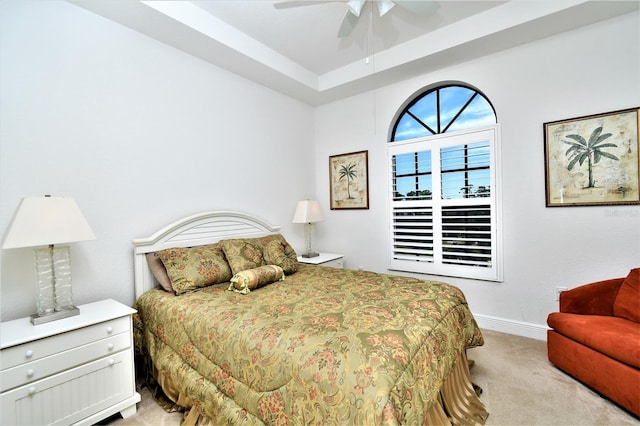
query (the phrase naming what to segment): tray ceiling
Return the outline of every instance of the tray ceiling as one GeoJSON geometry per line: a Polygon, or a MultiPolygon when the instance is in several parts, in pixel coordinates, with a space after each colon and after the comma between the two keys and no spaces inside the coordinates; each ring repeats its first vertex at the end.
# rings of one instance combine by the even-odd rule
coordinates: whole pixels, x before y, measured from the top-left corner
{"type": "Polygon", "coordinates": [[[337,32],[346,11],[345,1],[310,2],[301,7],[276,8],[271,0],[155,1],[69,0],[70,2],[246,78],[312,105],[322,104],[444,67],[637,10],[640,1],[519,0],[505,1],[439,1],[437,10],[430,17],[421,17],[397,6],[380,18],[370,3],[366,3],[356,27],[348,37],[338,38],[337,32]]]}

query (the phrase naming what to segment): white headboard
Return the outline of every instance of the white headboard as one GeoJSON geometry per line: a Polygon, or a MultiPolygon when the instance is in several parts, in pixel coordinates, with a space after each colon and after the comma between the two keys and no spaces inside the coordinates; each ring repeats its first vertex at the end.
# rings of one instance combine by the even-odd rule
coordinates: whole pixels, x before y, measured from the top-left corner
{"type": "Polygon", "coordinates": [[[211,244],[224,239],[239,238],[251,238],[279,232],[280,226],[272,225],[257,217],[245,213],[234,211],[211,211],[190,216],[176,221],[145,238],[134,239],[132,243],[134,247],[134,274],[136,299],[145,292],[155,287],[157,283],[148,265],[146,258],[147,253],[174,247],[190,247],[211,244]]]}

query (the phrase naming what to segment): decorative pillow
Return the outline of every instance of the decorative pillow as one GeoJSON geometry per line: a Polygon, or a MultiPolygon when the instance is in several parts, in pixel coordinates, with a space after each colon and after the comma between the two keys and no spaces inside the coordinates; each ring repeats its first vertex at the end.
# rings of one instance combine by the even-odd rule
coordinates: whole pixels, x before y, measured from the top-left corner
{"type": "Polygon", "coordinates": [[[165,267],[173,288],[176,294],[180,294],[210,285],[229,281],[232,276],[230,267],[226,260],[222,249],[219,244],[201,246],[189,248],[171,248],[157,252],[165,267]]]}
{"type": "Polygon", "coordinates": [[[156,280],[160,285],[163,289],[169,292],[174,292],[170,279],[168,275],[165,267],[157,252],[146,253],[146,259],[152,273],[156,280]]]}
{"type": "Polygon", "coordinates": [[[227,260],[231,268],[233,274],[243,271],[256,268],[260,266],[264,265],[262,250],[246,240],[240,239],[234,239],[232,240],[224,240],[220,242],[227,260]]]}
{"type": "Polygon", "coordinates": [[[289,275],[297,271],[298,265],[297,256],[294,260],[288,257],[285,251],[285,247],[286,241],[280,241],[276,239],[273,239],[267,243],[263,250],[264,259],[266,264],[277,265],[282,268],[285,274],[289,275]]]}
{"type": "Polygon", "coordinates": [[[265,248],[271,241],[278,241],[282,244],[286,256],[297,263],[297,254],[293,248],[286,240],[281,234],[271,234],[266,236],[255,239],[256,244],[260,245],[265,248]]]}
{"type": "Polygon", "coordinates": [[[296,271],[287,272],[288,267],[294,264],[297,271],[298,260],[297,262],[297,254],[293,248],[281,234],[270,234],[262,237],[247,239],[244,240],[254,245],[262,250],[264,256],[266,256],[266,247],[273,241],[280,242],[284,250],[284,253],[287,258],[291,260],[291,265],[286,265],[274,262],[267,262],[265,257],[265,264],[275,264],[282,267],[286,274],[295,272],[296,271]]]}
{"type": "Polygon", "coordinates": [[[615,316],[625,318],[635,322],[640,322],[640,268],[632,269],[621,285],[620,289],[613,305],[613,312],[615,316]]]}
{"type": "Polygon", "coordinates": [[[277,281],[281,281],[285,279],[285,276],[282,268],[276,265],[264,265],[259,267],[239,272],[232,277],[228,290],[232,290],[242,294],[247,294],[252,290],[277,281]]]}

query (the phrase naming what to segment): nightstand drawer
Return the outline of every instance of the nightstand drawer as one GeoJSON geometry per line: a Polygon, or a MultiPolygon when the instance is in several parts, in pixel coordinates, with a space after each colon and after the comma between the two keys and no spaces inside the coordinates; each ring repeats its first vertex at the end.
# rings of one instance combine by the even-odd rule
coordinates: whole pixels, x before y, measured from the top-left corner
{"type": "Polygon", "coordinates": [[[66,370],[93,360],[115,354],[130,347],[131,334],[127,333],[121,333],[114,336],[78,347],[30,362],[24,363],[15,367],[3,370],[0,374],[0,382],[2,391],[8,390],[43,378],[56,373],[66,370]]]}
{"type": "Polygon", "coordinates": [[[318,265],[336,268],[344,268],[344,255],[340,254],[332,253],[327,253],[321,252],[316,257],[306,258],[299,255],[298,260],[301,263],[309,264],[318,265]]]}
{"type": "Polygon", "coordinates": [[[54,354],[72,349],[81,345],[107,338],[130,330],[130,320],[128,316],[71,331],[47,338],[3,349],[0,353],[0,365],[3,370],[50,356],[54,354]]]}
{"type": "Polygon", "coordinates": [[[140,400],[135,391],[132,375],[133,367],[131,350],[125,350],[110,356],[93,361],[3,393],[1,397],[1,425],[39,425],[50,424],[67,425],[81,422],[85,419],[121,401],[132,399],[133,407],[140,400]]]}
{"type": "Polygon", "coordinates": [[[333,260],[322,263],[320,265],[329,267],[338,268],[344,268],[344,258],[339,258],[333,260]]]}

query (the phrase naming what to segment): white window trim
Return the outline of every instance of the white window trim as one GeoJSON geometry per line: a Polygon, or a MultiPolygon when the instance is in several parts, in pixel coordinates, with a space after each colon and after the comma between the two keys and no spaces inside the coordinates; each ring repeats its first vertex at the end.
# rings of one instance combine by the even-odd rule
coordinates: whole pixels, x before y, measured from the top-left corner
{"type": "MultiPolygon", "coordinates": [[[[388,248],[389,270],[420,273],[442,276],[448,276],[499,282],[503,281],[503,239],[501,159],[500,126],[496,124],[491,126],[407,140],[387,143],[387,147],[388,213],[388,248]],[[442,264],[442,246],[434,241],[434,263],[393,259],[393,209],[394,205],[393,196],[392,155],[420,151],[419,145],[434,145],[434,148],[428,147],[431,151],[432,166],[432,170],[439,170],[440,148],[471,143],[486,139],[490,141],[491,196],[488,202],[492,205],[491,212],[492,266],[485,268],[446,264],[442,264]]],[[[440,173],[433,173],[432,178],[433,199],[428,201],[404,201],[403,203],[418,205],[430,204],[433,208],[434,231],[437,230],[440,235],[442,225],[440,213],[442,205],[478,205],[477,199],[442,200],[440,196],[440,173]]]]}

